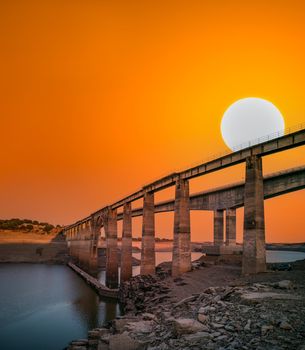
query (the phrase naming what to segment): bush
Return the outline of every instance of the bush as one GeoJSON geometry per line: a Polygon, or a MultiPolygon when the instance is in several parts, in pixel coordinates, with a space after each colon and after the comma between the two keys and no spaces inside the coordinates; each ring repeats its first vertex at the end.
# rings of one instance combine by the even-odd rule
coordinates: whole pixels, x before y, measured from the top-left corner
{"type": "Polygon", "coordinates": [[[35,221],[28,219],[23,219],[23,220],[15,218],[11,218],[13,219],[5,220],[0,220],[0,230],[10,230],[14,231],[21,230],[31,231],[34,229],[34,225],[38,225],[43,226],[43,231],[49,233],[54,227],[54,226],[50,224],[46,223],[39,223],[36,219],[35,221]]]}
{"type": "Polygon", "coordinates": [[[54,226],[50,224],[46,224],[43,229],[45,232],[49,233],[54,227],[54,226]]]}

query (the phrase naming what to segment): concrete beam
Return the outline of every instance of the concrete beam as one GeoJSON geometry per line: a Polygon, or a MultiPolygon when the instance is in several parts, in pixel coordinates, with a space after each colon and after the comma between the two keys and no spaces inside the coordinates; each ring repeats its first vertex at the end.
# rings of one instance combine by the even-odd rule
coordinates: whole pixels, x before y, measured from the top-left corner
{"type": "Polygon", "coordinates": [[[176,183],[175,194],[175,201],[174,224],[174,237],[173,250],[172,273],[173,276],[177,276],[181,274],[191,270],[191,250],[190,227],[190,219],[189,196],[189,184],[187,180],[183,180],[179,179],[176,183]]]}
{"type": "Polygon", "coordinates": [[[218,245],[219,246],[224,244],[224,211],[222,210],[215,210],[214,213],[214,245],[218,245]]]}
{"type": "Polygon", "coordinates": [[[117,232],[117,212],[115,208],[115,210],[109,209],[106,217],[105,218],[105,223],[106,247],[106,286],[109,288],[118,288],[118,255],[117,232]]]}
{"type": "MultiPolygon", "coordinates": [[[[266,139],[266,141],[256,145],[233,152],[212,160],[178,173],[171,174],[146,186],[142,189],[115,203],[110,206],[113,210],[125,204],[125,203],[133,201],[143,197],[147,191],[156,192],[168,187],[173,186],[179,178],[187,180],[226,168],[247,161],[245,160],[254,155],[261,157],[293,148],[301,146],[305,144],[305,129],[299,129],[295,131],[283,136],[271,139],[272,140],[266,139]]],[[[106,208],[102,208],[91,215],[98,215],[108,209],[106,208]]]]}
{"type": "Polygon", "coordinates": [[[132,277],[132,224],[131,207],[131,203],[125,203],[123,209],[123,229],[122,236],[121,259],[121,270],[120,279],[121,283],[122,283],[128,280],[132,277]]]}
{"type": "MultiPolygon", "coordinates": [[[[234,184],[190,195],[190,210],[214,210],[230,208],[238,208],[244,206],[244,182],[239,182],[234,184]]],[[[305,189],[305,167],[299,167],[279,172],[265,176],[264,181],[264,199],[268,199],[303,189],[305,189]]],[[[174,211],[174,200],[159,202],[155,206],[155,213],[168,212],[174,211]]],[[[136,208],[132,210],[132,217],[142,216],[143,211],[142,208],[136,208]]],[[[118,220],[122,220],[122,214],[118,214],[118,220]]]]}
{"type": "Polygon", "coordinates": [[[155,274],[155,230],[154,207],[154,193],[146,192],[144,196],[143,203],[143,216],[142,233],[141,266],[140,271],[141,275],[155,274]]]}
{"type": "Polygon", "coordinates": [[[227,209],[226,212],[226,245],[236,245],[236,209],[227,209]]]}
{"type": "Polygon", "coordinates": [[[252,274],[266,271],[265,231],[264,210],[264,196],[262,168],[262,159],[256,156],[247,157],[246,168],[245,195],[244,206],[244,222],[243,245],[243,253],[242,270],[243,274],[252,274]]]}

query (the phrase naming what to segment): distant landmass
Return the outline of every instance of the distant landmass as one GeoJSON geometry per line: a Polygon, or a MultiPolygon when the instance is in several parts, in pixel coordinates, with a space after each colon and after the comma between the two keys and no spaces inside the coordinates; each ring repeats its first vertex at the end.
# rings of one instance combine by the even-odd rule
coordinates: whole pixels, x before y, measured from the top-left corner
{"type": "Polygon", "coordinates": [[[49,223],[45,222],[40,222],[36,220],[27,219],[11,218],[13,219],[4,220],[0,220],[0,230],[17,231],[22,232],[37,233],[44,234],[55,233],[59,233],[62,229],[63,228],[59,225],[55,226],[49,223]]]}

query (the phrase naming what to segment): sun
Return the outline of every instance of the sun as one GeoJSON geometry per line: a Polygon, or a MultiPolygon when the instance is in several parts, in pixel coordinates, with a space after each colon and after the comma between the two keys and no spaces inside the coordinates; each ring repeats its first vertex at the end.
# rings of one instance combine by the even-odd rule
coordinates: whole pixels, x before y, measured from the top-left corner
{"type": "Polygon", "coordinates": [[[264,99],[253,97],[249,97],[238,100],[228,107],[224,114],[221,123],[221,132],[223,139],[226,144],[232,151],[247,147],[258,142],[259,138],[276,133],[276,136],[282,136],[284,133],[285,124],[283,116],[277,107],[272,103],[264,99]]]}

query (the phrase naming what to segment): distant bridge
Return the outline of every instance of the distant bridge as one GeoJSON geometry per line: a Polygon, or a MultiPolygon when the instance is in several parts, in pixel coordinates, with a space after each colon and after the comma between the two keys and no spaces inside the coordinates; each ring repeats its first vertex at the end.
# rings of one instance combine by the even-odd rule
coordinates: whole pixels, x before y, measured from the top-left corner
{"type": "Polygon", "coordinates": [[[246,274],[262,272],[266,270],[264,199],[270,198],[305,188],[305,167],[296,168],[269,175],[263,179],[262,166],[262,157],[268,155],[301,146],[305,144],[305,129],[301,128],[283,136],[275,138],[223,156],[178,173],[171,174],[145,186],[140,190],[111,205],[98,210],[87,217],[68,226],[64,229],[70,250],[70,255],[77,259],[82,267],[89,271],[97,271],[97,250],[101,227],[104,227],[106,239],[106,285],[110,288],[118,288],[117,224],[117,220],[123,220],[122,247],[121,256],[121,282],[129,279],[132,275],[132,216],[143,216],[142,233],[141,274],[155,274],[155,213],[174,211],[174,237],[172,271],[173,277],[191,270],[190,221],[190,210],[214,210],[214,246],[226,246],[234,251],[236,244],[236,208],[244,206],[243,260],[242,271],[246,274]],[[245,182],[189,195],[189,180],[193,178],[226,168],[244,162],[246,166],[245,182]],[[154,193],[162,190],[171,186],[175,186],[175,199],[155,204],[154,193]],[[132,209],[131,203],[143,197],[143,207],[132,209]],[[226,212],[226,242],[224,242],[224,212],[226,212]],[[118,214],[117,209],[123,206],[123,214],[118,214]]]}

